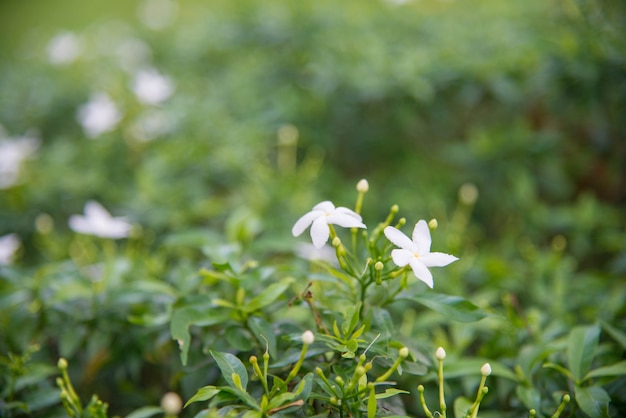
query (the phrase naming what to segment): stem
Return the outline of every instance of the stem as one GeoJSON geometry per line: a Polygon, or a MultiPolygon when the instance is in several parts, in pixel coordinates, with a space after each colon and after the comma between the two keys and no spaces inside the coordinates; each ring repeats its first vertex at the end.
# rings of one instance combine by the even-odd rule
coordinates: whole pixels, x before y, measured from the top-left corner
{"type": "Polygon", "coordinates": [[[443,360],[438,360],[438,368],[439,388],[439,392],[440,408],[442,417],[445,418],[446,416],[446,412],[447,408],[445,400],[444,391],[444,385],[443,364],[443,360]]]}

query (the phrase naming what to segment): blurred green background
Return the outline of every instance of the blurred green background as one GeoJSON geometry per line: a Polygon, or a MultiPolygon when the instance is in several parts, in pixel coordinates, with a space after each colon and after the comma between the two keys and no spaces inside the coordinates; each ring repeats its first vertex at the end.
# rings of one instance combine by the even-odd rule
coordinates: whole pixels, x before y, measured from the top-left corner
{"type": "MultiPolygon", "coordinates": [[[[161,0],[96,2],[3,0],[0,4],[0,119],[4,140],[24,136],[38,138],[38,149],[20,165],[19,182],[0,190],[0,235],[18,233],[23,243],[15,266],[27,275],[70,257],[73,236],[66,223],[71,214],[80,213],[87,199],[96,199],[116,215],[124,215],[143,228],[142,250],[147,258],[159,252],[172,236],[186,232],[198,243],[200,233],[221,234],[258,254],[289,252],[294,245],[289,231],[294,220],[320,200],[331,199],[338,205],[351,206],[356,182],[363,177],[370,181],[363,218],[376,222],[397,202],[409,222],[436,217],[444,232],[439,247],[467,261],[457,278],[437,285],[440,291],[499,303],[504,292],[516,294],[521,306],[558,311],[558,317],[542,319],[542,327],[559,320],[561,328],[602,319],[626,327],[626,64],[625,7],[618,1],[549,0],[416,1],[185,1],[161,0]],[[80,109],[98,93],[106,93],[121,115],[113,128],[90,139],[79,121],[80,109]],[[158,103],[143,103],[132,90],[138,71],[152,69],[169,79],[174,93],[158,103]],[[53,38],[68,33],[76,55],[61,60],[53,58],[53,38]],[[565,305],[554,307],[556,290],[565,305]],[[555,285],[554,276],[567,278],[555,285]]],[[[179,246],[160,264],[133,267],[143,277],[175,283],[181,264],[187,268],[202,257],[179,246]]],[[[21,352],[29,342],[48,343],[51,360],[59,353],[50,331],[36,327],[19,338],[2,330],[0,352],[21,352]]],[[[29,322],[12,301],[5,304],[3,329],[18,320],[29,322]]],[[[479,349],[483,355],[505,356],[499,343],[479,349]]],[[[7,295],[28,284],[6,281],[2,290],[7,295]]],[[[84,391],[108,392],[92,378],[84,391]]],[[[115,406],[121,410],[142,404],[140,397],[115,406]]],[[[126,310],[117,318],[125,324],[126,310]]]]}

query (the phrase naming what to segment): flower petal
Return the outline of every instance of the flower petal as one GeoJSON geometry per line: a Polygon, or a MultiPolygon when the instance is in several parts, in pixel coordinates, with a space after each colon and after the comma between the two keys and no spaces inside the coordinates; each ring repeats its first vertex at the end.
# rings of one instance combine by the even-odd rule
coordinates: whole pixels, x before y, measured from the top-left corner
{"type": "Polygon", "coordinates": [[[384,229],[384,233],[388,240],[400,248],[408,250],[415,253],[417,249],[413,242],[403,233],[394,227],[388,226],[384,229]]]}
{"type": "Polygon", "coordinates": [[[339,213],[335,212],[325,218],[328,224],[335,224],[345,228],[349,228],[353,227],[360,228],[367,228],[361,221],[361,220],[354,217],[349,214],[343,213],[339,213]]]}
{"type": "Polygon", "coordinates": [[[323,201],[314,206],[312,210],[315,211],[322,211],[328,214],[334,211],[336,209],[335,208],[334,204],[330,201],[323,201]]]}
{"type": "Polygon", "coordinates": [[[414,254],[410,251],[405,249],[394,249],[391,253],[392,258],[394,263],[399,267],[403,267],[409,264],[410,260],[414,258],[414,254]]]}
{"type": "Polygon", "coordinates": [[[428,225],[425,220],[420,220],[415,226],[413,231],[412,238],[413,242],[416,246],[417,252],[420,256],[430,253],[431,242],[431,238],[430,231],[428,225]]]}
{"type": "Polygon", "coordinates": [[[314,247],[319,249],[323,247],[328,240],[330,235],[330,230],[328,225],[326,221],[328,219],[324,216],[316,218],[312,224],[310,233],[314,247]]]}
{"type": "Polygon", "coordinates": [[[432,275],[426,266],[417,258],[413,258],[409,263],[415,275],[418,279],[422,281],[431,288],[433,288],[433,279],[432,275]]]}
{"type": "Polygon", "coordinates": [[[428,267],[442,267],[447,265],[453,262],[458,260],[458,258],[452,255],[447,254],[439,252],[435,252],[424,255],[419,258],[424,265],[428,267]]]}
{"type": "Polygon", "coordinates": [[[337,207],[333,212],[333,214],[337,214],[339,213],[348,215],[353,217],[359,220],[360,221],[362,221],[362,217],[351,209],[344,207],[337,207]]]}
{"type": "Polygon", "coordinates": [[[93,200],[89,200],[85,205],[84,210],[85,215],[88,220],[94,223],[96,223],[101,221],[111,219],[111,215],[102,205],[97,202],[93,200]]]}
{"type": "Polygon", "coordinates": [[[69,226],[74,232],[88,234],[92,234],[92,228],[88,220],[84,216],[80,215],[71,215],[68,221],[69,226]]]}
{"type": "Polygon", "coordinates": [[[314,210],[307,213],[297,220],[292,229],[292,233],[294,237],[298,236],[304,232],[311,224],[314,220],[320,217],[324,216],[324,212],[320,210],[314,210]]]}

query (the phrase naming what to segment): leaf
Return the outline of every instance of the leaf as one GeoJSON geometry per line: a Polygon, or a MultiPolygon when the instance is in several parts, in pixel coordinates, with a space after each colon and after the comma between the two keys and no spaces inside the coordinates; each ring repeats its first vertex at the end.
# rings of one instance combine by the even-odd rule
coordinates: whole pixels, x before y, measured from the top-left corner
{"type": "Polygon", "coordinates": [[[235,387],[220,387],[220,390],[234,395],[243,401],[249,406],[253,408],[258,411],[260,408],[258,404],[254,398],[246,392],[243,391],[235,387]]]}
{"type": "Polygon", "coordinates": [[[533,387],[529,386],[517,385],[516,390],[516,396],[520,399],[527,409],[538,409],[541,401],[541,395],[539,391],[533,387]]]}
{"type": "Polygon", "coordinates": [[[238,307],[245,312],[254,312],[274,302],[279,297],[284,294],[285,290],[289,287],[293,280],[292,278],[287,278],[278,283],[275,283],[269,286],[259,294],[243,306],[238,307]]]}
{"type": "Polygon", "coordinates": [[[231,387],[236,389],[237,387],[231,375],[235,372],[241,379],[241,386],[246,389],[248,381],[247,370],[241,361],[235,356],[229,353],[210,351],[211,356],[214,358],[221,371],[222,375],[229,385],[231,387]]]}
{"type": "Polygon", "coordinates": [[[368,404],[367,410],[368,408],[368,413],[367,417],[370,418],[375,418],[377,410],[376,394],[373,386],[370,390],[370,393],[368,399],[368,404]]]}
{"type": "Polygon", "coordinates": [[[227,346],[231,349],[238,351],[248,351],[252,349],[253,345],[252,343],[253,341],[250,337],[250,335],[247,330],[238,325],[233,325],[226,328],[224,334],[225,338],[229,345],[227,346]]]}
{"type": "Polygon", "coordinates": [[[224,322],[228,319],[227,314],[214,309],[204,307],[202,308],[194,306],[187,306],[176,309],[173,313],[170,325],[170,330],[172,338],[178,342],[181,353],[181,363],[186,366],[191,339],[189,328],[192,325],[199,325],[208,326],[224,322]]]}
{"type": "Polygon", "coordinates": [[[287,392],[279,395],[271,399],[268,405],[268,409],[271,410],[279,407],[286,403],[290,402],[295,398],[295,394],[291,392],[287,392]]]}
{"type": "Polygon", "coordinates": [[[185,403],[184,408],[185,408],[190,404],[195,402],[208,400],[210,399],[220,392],[220,388],[213,386],[206,386],[201,388],[185,403]]]}
{"type": "Polygon", "coordinates": [[[146,406],[135,410],[124,418],[147,418],[153,416],[157,414],[163,414],[163,409],[159,407],[153,406],[146,406]]]}
{"type": "Polygon", "coordinates": [[[575,386],[575,397],[576,401],[582,410],[591,418],[608,418],[608,405],[610,401],[610,397],[602,388],[598,386],[585,387],[575,386]]]}
{"type": "Polygon", "coordinates": [[[301,380],[293,391],[297,398],[302,400],[306,402],[308,399],[312,390],[313,384],[313,373],[309,373],[304,376],[302,380],[301,380]]]}
{"type": "Polygon", "coordinates": [[[620,345],[623,350],[626,350],[626,334],[620,330],[606,322],[602,322],[602,328],[620,345]]]}
{"type": "Polygon", "coordinates": [[[575,327],[571,332],[568,339],[567,354],[569,369],[577,382],[582,381],[583,377],[589,370],[597,348],[600,330],[599,326],[584,326],[575,327]]]}
{"type": "Polygon", "coordinates": [[[276,343],[276,336],[272,325],[263,318],[257,316],[253,316],[248,318],[247,323],[249,327],[253,334],[256,338],[263,346],[267,345],[269,353],[272,358],[277,358],[276,343]]]}
{"type": "Polygon", "coordinates": [[[473,404],[473,402],[467,398],[459,396],[455,399],[453,407],[454,409],[454,417],[465,417],[467,412],[469,411],[473,404]]]}
{"type": "Polygon", "coordinates": [[[467,300],[460,297],[435,293],[431,292],[427,292],[419,295],[402,297],[399,297],[394,300],[404,300],[415,301],[453,320],[464,322],[474,322],[486,317],[486,313],[477,306],[467,300]]]}
{"type": "Polygon", "coordinates": [[[600,367],[595,369],[591,371],[585,376],[583,380],[599,377],[614,376],[626,375],[626,360],[624,360],[619,362],[612,365],[600,367]]]}
{"type": "Polygon", "coordinates": [[[385,399],[394,396],[398,394],[410,394],[410,392],[393,388],[389,388],[384,391],[386,392],[376,394],[376,399],[385,399]]]}

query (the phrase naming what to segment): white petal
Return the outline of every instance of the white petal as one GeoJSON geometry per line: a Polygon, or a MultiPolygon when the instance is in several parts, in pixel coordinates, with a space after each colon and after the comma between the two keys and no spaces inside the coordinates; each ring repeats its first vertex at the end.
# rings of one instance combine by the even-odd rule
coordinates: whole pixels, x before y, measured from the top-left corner
{"type": "Polygon", "coordinates": [[[324,201],[314,206],[312,210],[315,211],[322,211],[328,214],[334,211],[335,207],[332,202],[328,201],[324,201]]]}
{"type": "Polygon", "coordinates": [[[333,214],[345,214],[355,218],[359,220],[360,221],[362,221],[362,217],[351,209],[344,207],[337,207],[333,212],[333,214]]]}
{"type": "Polygon", "coordinates": [[[87,219],[97,222],[103,220],[107,220],[111,218],[111,214],[101,205],[97,201],[89,200],[85,205],[84,211],[87,219]]]}
{"type": "Polygon", "coordinates": [[[314,210],[307,213],[297,220],[292,229],[293,236],[298,236],[308,228],[314,220],[322,216],[324,216],[324,212],[318,210],[314,210]]]}
{"type": "Polygon", "coordinates": [[[69,219],[68,223],[70,227],[74,232],[81,233],[90,234],[92,233],[92,229],[89,223],[85,217],[81,215],[72,215],[69,219]]]}
{"type": "Polygon", "coordinates": [[[353,227],[360,228],[366,228],[366,226],[358,219],[348,214],[338,213],[335,212],[327,217],[326,216],[326,220],[328,224],[335,224],[345,228],[349,228],[353,227]]]}
{"type": "Polygon", "coordinates": [[[317,218],[312,224],[310,233],[314,247],[318,248],[322,248],[329,238],[330,234],[330,230],[326,221],[326,217],[322,216],[317,218]]]}
{"type": "Polygon", "coordinates": [[[442,267],[447,265],[453,262],[458,260],[458,258],[452,255],[447,254],[439,252],[435,252],[424,255],[419,258],[424,265],[428,267],[442,267]]]}
{"type": "Polygon", "coordinates": [[[394,263],[399,267],[403,267],[409,264],[410,260],[414,258],[414,254],[411,251],[403,249],[394,249],[391,253],[392,258],[394,263]]]}
{"type": "Polygon", "coordinates": [[[102,226],[99,236],[104,238],[108,238],[117,239],[127,237],[130,231],[132,226],[126,222],[118,218],[112,218],[107,224],[102,226]]]}
{"type": "Polygon", "coordinates": [[[384,229],[384,233],[388,240],[398,247],[408,250],[415,253],[417,249],[412,241],[403,233],[394,227],[388,226],[384,229]]]}
{"type": "Polygon", "coordinates": [[[423,255],[430,253],[431,241],[431,237],[427,222],[421,219],[415,226],[413,231],[412,238],[413,241],[416,246],[418,254],[423,255]]]}
{"type": "Polygon", "coordinates": [[[418,279],[422,281],[431,288],[433,288],[433,279],[432,275],[426,266],[417,258],[413,258],[409,263],[415,275],[418,279]]]}

